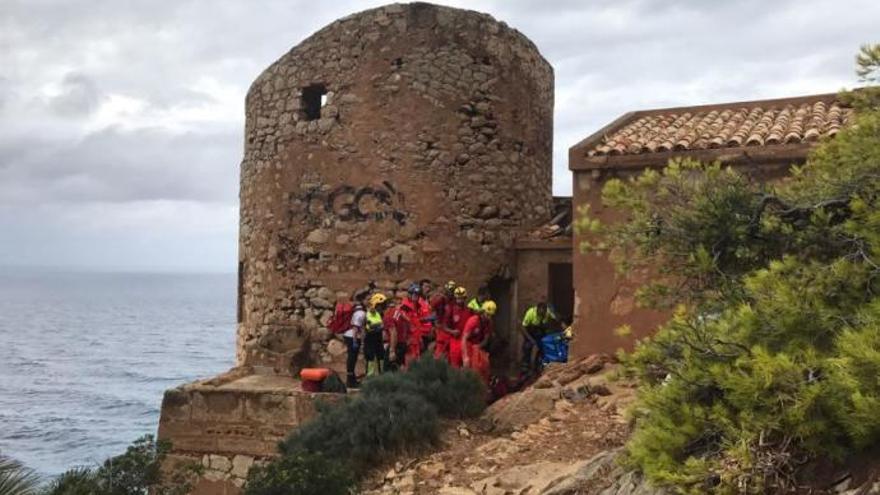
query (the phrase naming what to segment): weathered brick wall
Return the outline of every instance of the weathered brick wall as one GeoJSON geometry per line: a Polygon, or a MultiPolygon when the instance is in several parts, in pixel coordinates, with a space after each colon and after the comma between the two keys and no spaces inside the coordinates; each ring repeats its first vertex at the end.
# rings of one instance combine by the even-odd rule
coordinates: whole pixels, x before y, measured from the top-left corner
{"type": "Polygon", "coordinates": [[[237,359],[240,365],[268,366],[281,373],[320,358],[329,335],[325,327],[335,301],[373,280],[385,291],[400,290],[409,280],[425,277],[441,280],[452,278],[473,288],[509,266],[513,239],[545,220],[551,205],[553,70],[527,38],[486,14],[418,3],[396,4],[355,14],[328,25],[288,52],[259,76],[247,94],[245,152],[241,167],[240,300],[237,359]],[[308,102],[315,87],[327,94],[318,119],[308,102]]]}
{"type": "MultiPolygon", "coordinates": [[[[589,234],[576,232],[574,236],[573,269],[575,296],[575,320],[573,326],[575,337],[571,345],[570,356],[580,358],[595,353],[614,353],[620,349],[631,350],[637,341],[653,334],[659,326],[668,320],[670,313],[642,307],[637,302],[637,291],[655,275],[650,270],[644,269],[625,275],[618,272],[614,265],[605,253],[580,252],[579,247],[589,234]],[[614,330],[624,325],[630,326],[631,332],[621,337],[614,330]]],[[[578,170],[574,172],[574,189],[573,202],[575,209],[588,204],[590,216],[605,224],[611,224],[626,220],[625,212],[605,205],[602,200],[602,189],[609,179],[629,180],[641,174],[645,169],[578,170]]],[[[722,160],[723,164],[735,167],[739,172],[747,174],[755,181],[772,182],[783,179],[789,172],[790,163],[751,163],[744,165],[722,160]]],[[[650,168],[659,169],[666,165],[666,160],[659,160],[650,168]]]]}

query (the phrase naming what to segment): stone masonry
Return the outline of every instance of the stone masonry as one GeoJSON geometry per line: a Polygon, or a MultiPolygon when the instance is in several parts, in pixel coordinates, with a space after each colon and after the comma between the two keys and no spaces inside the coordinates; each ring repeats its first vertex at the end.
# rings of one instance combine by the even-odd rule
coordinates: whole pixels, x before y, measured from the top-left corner
{"type": "Polygon", "coordinates": [[[473,290],[496,274],[510,274],[512,240],[546,220],[551,206],[553,70],[532,43],[519,32],[485,14],[421,3],[391,5],[351,15],[323,28],[276,61],[256,79],[246,97],[245,156],[241,165],[240,281],[237,363],[284,375],[308,363],[330,359],[323,353],[330,336],[326,326],[336,302],[370,283],[392,294],[412,280],[424,277],[440,280],[451,278],[473,290]]]}

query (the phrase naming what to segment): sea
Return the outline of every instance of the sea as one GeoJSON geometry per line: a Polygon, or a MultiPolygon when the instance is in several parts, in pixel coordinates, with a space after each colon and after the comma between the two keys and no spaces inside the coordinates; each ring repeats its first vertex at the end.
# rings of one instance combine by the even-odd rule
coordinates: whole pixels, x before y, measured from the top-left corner
{"type": "Polygon", "coordinates": [[[156,434],[163,391],[193,380],[212,376],[232,367],[234,359],[236,278],[233,274],[96,273],[43,270],[0,271],[0,453],[15,458],[45,476],[54,476],[74,466],[96,466],[108,457],[122,453],[131,442],[145,434],[156,434]]]}

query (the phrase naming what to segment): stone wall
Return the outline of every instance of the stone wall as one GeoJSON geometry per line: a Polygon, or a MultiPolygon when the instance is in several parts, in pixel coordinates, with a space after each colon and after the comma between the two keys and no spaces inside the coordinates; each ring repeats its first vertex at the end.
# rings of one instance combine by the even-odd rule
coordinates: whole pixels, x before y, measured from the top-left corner
{"type": "Polygon", "coordinates": [[[335,302],[371,282],[386,291],[397,291],[416,278],[454,279],[473,289],[496,273],[511,273],[513,239],[546,220],[551,204],[553,71],[532,43],[519,32],[485,14],[421,3],[391,5],[345,17],[320,30],[279,59],[257,78],[247,96],[244,158],[241,165],[241,199],[238,364],[266,367],[282,374],[315,360],[325,360],[326,325],[335,302]]]}
{"type": "Polygon", "coordinates": [[[292,377],[276,375],[258,375],[248,368],[239,368],[211,379],[184,385],[167,391],[164,395],[157,438],[171,443],[172,449],[166,469],[171,469],[176,465],[191,463],[201,464],[204,470],[193,490],[192,494],[235,494],[242,485],[251,466],[277,455],[277,444],[295,428],[315,415],[317,401],[336,401],[344,395],[306,393],[292,377]]]}
{"type": "Polygon", "coordinates": [[[241,493],[251,467],[267,462],[249,455],[215,454],[205,454],[201,455],[172,453],[166,459],[165,469],[190,469],[194,466],[200,466],[200,473],[195,480],[190,481],[192,488],[189,495],[237,495],[241,493]]]}

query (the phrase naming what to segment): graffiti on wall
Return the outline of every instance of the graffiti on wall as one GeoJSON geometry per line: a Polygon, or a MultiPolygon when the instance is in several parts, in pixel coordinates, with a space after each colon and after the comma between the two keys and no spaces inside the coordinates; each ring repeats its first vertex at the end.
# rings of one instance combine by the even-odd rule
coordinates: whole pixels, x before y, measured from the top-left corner
{"type": "MultiPolygon", "coordinates": [[[[327,228],[338,222],[393,222],[402,227],[413,217],[406,207],[404,194],[397,190],[389,181],[382,181],[379,185],[355,186],[348,184],[341,184],[331,187],[321,184],[308,187],[300,194],[291,199],[287,213],[288,228],[277,231],[275,258],[277,268],[289,266],[317,263],[321,265],[334,264],[343,266],[350,261],[350,253],[341,255],[332,249],[321,249],[320,245],[327,241],[316,241],[304,242],[302,236],[307,232],[327,232],[327,228]]],[[[389,258],[386,262],[386,270],[395,265],[394,260],[389,258]]],[[[398,256],[396,270],[400,271],[400,265],[406,261],[398,256]]]]}
{"type": "Polygon", "coordinates": [[[358,222],[391,220],[404,226],[409,215],[405,209],[405,199],[403,193],[397,191],[389,181],[382,181],[381,185],[356,187],[346,184],[339,185],[329,190],[317,187],[309,189],[297,202],[308,220],[316,223],[329,216],[344,221],[358,222]]]}

